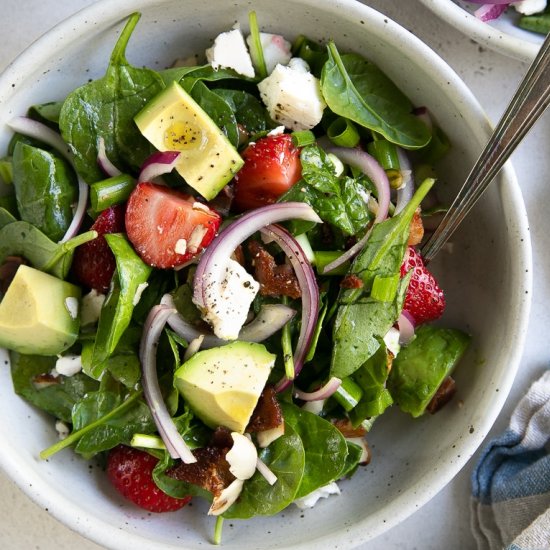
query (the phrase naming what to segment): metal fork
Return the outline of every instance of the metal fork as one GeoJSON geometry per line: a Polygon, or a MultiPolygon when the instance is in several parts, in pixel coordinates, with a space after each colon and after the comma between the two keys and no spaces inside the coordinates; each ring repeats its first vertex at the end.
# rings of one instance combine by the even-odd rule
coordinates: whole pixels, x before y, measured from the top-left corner
{"type": "Polygon", "coordinates": [[[550,102],[550,33],[546,38],[540,50],[521,83],[491,137],[446,214],[433,234],[423,246],[421,252],[426,263],[433,259],[437,253],[467,215],[503,166],[506,161],[534,124],[541,116],[550,102]]]}

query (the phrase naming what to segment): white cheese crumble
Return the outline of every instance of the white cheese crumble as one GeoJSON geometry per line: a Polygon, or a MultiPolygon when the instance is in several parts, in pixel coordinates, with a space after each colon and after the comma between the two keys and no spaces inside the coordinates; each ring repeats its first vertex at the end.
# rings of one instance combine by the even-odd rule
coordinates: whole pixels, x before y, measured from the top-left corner
{"type": "Polygon", "coordinates": [[[547,4],[547,0],[521,0],[510,4],[520,13],[526,15],[532,15],[541,12],[546,8],[547,4]]]}
{"type": "Polygon", "coordinates": [[[232,340],[237,339],[239,332],[246,321],[251,304],[259,290],[259,284],[236,260],[228,259],[222,279],[219,283],[214,280],[205,280],[204,305],[202,312],[203,319],[211,325],[216,336],[225,340],[232,340]]]}
{"type": "Polygon", "coordinates": [[[383,339],[388,350],[392,353],[395,358],[399,352],[401,347],[399,342],[400,334],[399,330],[393,327],[392,326],[383,338],[383,339]]]}
{"type": "Polygon", "coordinates": [[[98,292],[93,288],[89,293],[83,296],[81,302],[81,326],[85,326],[94,324],[98,321],[102,307],[106,298],[104,294],[98,292]]]}
{"type": "Polygon", "coordinates": [[[196,253],[202,241],[208,230],[204,225],[200,224],[193,228],[193,230],[188,240],[187,244],[187,248],[192,254],[196,253]]]}
{"type": "Polygon", "coordinates": [[[285,126],[281,125],[273,129],[274,130],[269,131],[267,135],[269,136],[273,136],[280,135],[284,134],[285,130],[285,126]]]}
{"type": "Polygon", "coordinates": [[[231,448],[226,454],[226,459],[230,466],[229,470],[237,479],[244,480],[249,479],[255,473],[258,456],[256,448],[249,438],[237,432],[232,432],[231,436],[233,440],[233,444],[231,448]]]}
{"type": "Polygon", "coordinates": [[[339,495],[341,494],[338,486],[335,482],[331,482],[331,483],[318,489],[303,497],[295,500],[294,503],[298,508],[302,509],[306,509],[311,508],[317,503],[319,499],[324,498],[328,498],[329,496],[334,494],[339,495]]]}
{"type": "MultiPolygon", "coordinates": [[[[288,64],[292,56],[291,51],[291,43],[285,40],[283,36],[274,34],[260,32],[260,40],[267,72],[268,76],[273,71],[277,64],[286,65],[288,64]]],[[[252,37],[248,36],[246,41],[249,47],[251,47],[252,37]]]]}
{"type": "Polygon", "coordinates": [[[320,122],[326,105],[321,93],[319,80],[310,73],[307,63],[299,58],[292,58],[288,66],[278,64],[270,75],[258,84],[261,97],[272,119],[293,130],[305,130],[313,128],[320,122]]]}
{"type": "Polygon", "coordinates": [[[55,369],[57,373],[68,377],[72,376],[76,374],[82,370],[82,359],[80,355],[75,355],[67,354],[69,355],[62,356],[58,358],[55,365],[55,369]]]}
{"type": "Polygon", "coordinates": [[[148,286],[148,282],[144,282],[139,284],[134,295],[133,301],[132,302],[133,306],[137,306],[137,305],[141,299],[142,295],[144,291],[148,286]]]}
{"type": "Polygon", "coordinates": [[[244,484],[244,480],[235,479],[232,483],[221,492],[220,495],[214,497],[212,504],[208,512],[208,515],[221,515],[237,500],[242,490],[244,484]]]}
{"type": "Polygon", "coordinates": [[[206,57],[208,61],[214,69],[225,68],[230,68],[247,77],[253,78],[255,73],[250,56],[243,36],[240,29],[236,28],[230,31],[222,33],[217,36],[212,47],[206,50],[206,57]]]}
{"type": "Polygon", "coordinates": [[[72,319],[76,319],[78,317],[79,305],[79,300],[75,297],[67,297],[64,302],[67,310],[72,319]]]}
{"type": "Polygon", "coordinates": [[[186,253],[187,249],[187,243],[186,239],[180,238],[176,243],[174,249],[175,253],[183,255],[186,253]]]}

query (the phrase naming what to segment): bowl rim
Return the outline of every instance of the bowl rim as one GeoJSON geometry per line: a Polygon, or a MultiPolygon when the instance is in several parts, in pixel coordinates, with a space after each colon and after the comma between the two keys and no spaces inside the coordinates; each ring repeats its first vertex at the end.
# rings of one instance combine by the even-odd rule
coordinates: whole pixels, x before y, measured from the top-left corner
{"type": "MultiPolygon", "coordinates": [[[[515,243],[515,263],[512,267],[512,277],[522,284],[512,305],[517,313],[517,323],[507,368],[499,382],[499,392],[491,412],[482,419],[476,430],[463,444],[459,457],[435,478],[417,485],[413,501],[408,491],[394,500],[394,513],[390,519],[381,510],[370,516],[368,520],[378,519],[378,528],[370,531],[368,535],[363,534],[362,521],[346,526],[346,537],[352,548],[371,539],[403,521],[431,499],[455,477],[482,443],[503,407],[515,377],[523,351],[529,318],[532,291],[532,254],[526,209],[513,167],[508,161],[498,177],[505,213],[511,222],[510,237],[515,243]]],[[[68,42],[78,39],[82,28],[93,34],[123,20],[127,14],[162,4],[167,0],[98,0],[57,24],[35,41],[9,64],[0,76],[0,103],[17,92],[16,82],[21,78],[17,75],[32,74],[32,68],[38,66],[46,51],[49,57],[61,51],[68,42]],[[83,25],[85,21],[101,19],[102,24],[92,27],[83,25]]],[[[59,494],[51,493],[49,486],[41,476],[23,468],[17,459],[17,451],[6,441],[8,452],[0,453],[0,466],[28,497],[70,529],[107,548],[125,549],[131,545],[137,550],[155,550],[182,549],[182,545],[168,545],[154,541],[146,541],[140,536],[120,528],[115,529],[98,518],[87,516],[85,522],[79,521],[84,512],[59,494]]],[[[479,132],[488,137],[492,130],[489,120],[476,98],[459,76],[440,56],[422,41],[386,15],[356,0],[301,0],[313,8],[322,5],[349,19],[377,20],[378,24],[386,27],[390,42],[401,40],[400,48],[407,47],[410,53],[419,55],[433,66],[442,81],[452,82],[454,101],[459,100],[467,106],[480,122],[479,132]],[[399,38],[393,38],[392,30],[398,31],[399,38]]],[[[342,542],[341,532],[317,538],[315,542],[326,544],[342,542]]],[[[279,548],[310,550],[312,541],[279,548]]]]}
{"type": "Polygon", "coordinates": [[[504,31],[478,19],[452,0],[418,0],[425,6],[446,22],[468,36],[497,52],[514,58],[524,62],[529,62],[534,59],[540,48],[542,40],[538,43],[525,40],[504,31]]]}

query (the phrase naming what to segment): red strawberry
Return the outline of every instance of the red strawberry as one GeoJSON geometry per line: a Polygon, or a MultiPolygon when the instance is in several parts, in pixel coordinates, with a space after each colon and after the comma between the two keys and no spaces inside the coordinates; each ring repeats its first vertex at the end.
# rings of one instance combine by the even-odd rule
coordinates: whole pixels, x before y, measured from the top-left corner
{"type": "Polygon", "coordinates": [[[234,205],[237,210],[243,211],[274,203],[285,192],[301,178],[300,150],[292,142],[292,137],[288,134],[280,134],[262,138],[247,147],[242,154],[245,161],[243,166],[235,176],[234,181],[235,194],[234,205]]]}
{"type": "Polygon", "coordinates": [[[80,283],[99,292],[106,293],[108,289],[116,266],[115,259],[103,235],[110,233],[124,232],[124,216],[125,209],[123,205],[116,205],[101,212],[90,229],[98,231],[98,237],[77,248],[74,255],[72,266],[72,271],[80,283]]]}
{"type": "Polygon", "coordinates": [[[190,496],[181,499],[169,496],[156,485],[152,477],[152,472],[157,463],[158,459],[143,451],[123,445],[119,445],[111,450],[108,456],[107,469],[107,474],[114,487],[126,498],[138,506],[149,511],[159,513],[179,510],[191,500],[190,496]]]}
{"type": "Polygon", "coordinates": [[[221,218],[217,213],[188,195],[165,186],[145,182],[137,185],[130,195],[127,205],[125,221],[128,238],[142,259],[150,265],[160,268],[171,268],[183,264],[193,258],[212,241],[221,223],[221,218]]]}
{"type": "Polygon", "coordinates": [[[414,319],[417,325],[426,322],[434,320],[440,317],[443,313],[445,306],[444,292],[440,289],[435,279],[425,266],[421,256],[413,247],[409,247],[403,263],[401,267],[401,277],[412,270],[412,274],[406,296],[403,309],[409,312],[414,319]]]}

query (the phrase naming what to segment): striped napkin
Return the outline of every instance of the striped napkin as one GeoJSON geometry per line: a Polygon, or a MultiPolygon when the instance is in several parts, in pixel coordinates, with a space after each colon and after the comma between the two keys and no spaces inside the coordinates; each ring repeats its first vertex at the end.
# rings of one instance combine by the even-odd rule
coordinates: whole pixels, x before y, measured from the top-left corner
{"type": "Polygon", "coordinates": [[[504,433],[489,442],[482,452],[481,456],[472,474],[472,491],[471,512],[472,528],[479,550],[550,550],[550,369],[533,384],[514,410],[509,426],[504,433]]]}

